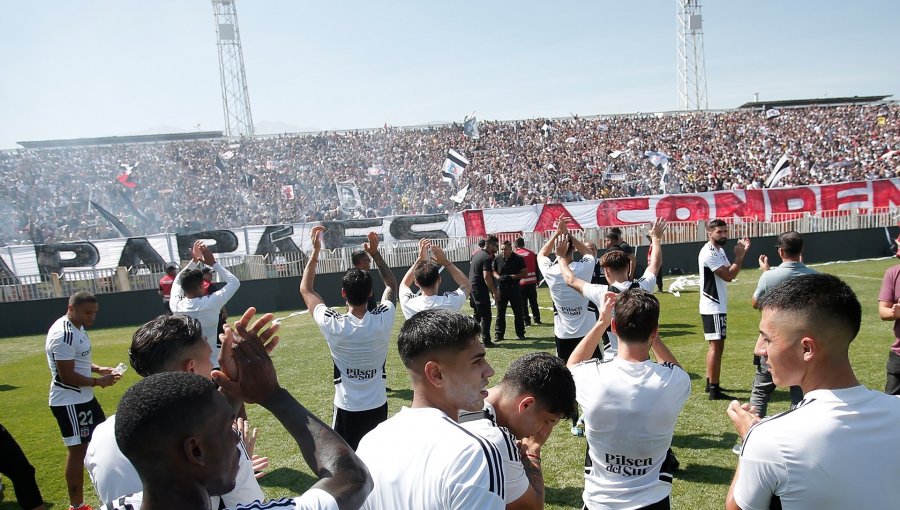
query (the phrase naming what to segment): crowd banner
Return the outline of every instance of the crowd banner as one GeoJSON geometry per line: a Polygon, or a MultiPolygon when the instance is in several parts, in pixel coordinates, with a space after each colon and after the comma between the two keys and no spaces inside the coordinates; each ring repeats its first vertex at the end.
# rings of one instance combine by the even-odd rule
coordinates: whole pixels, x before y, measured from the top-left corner
{"type": "Polygon", "coordinates": [[[900,178],[868,181],[781,188],[709,192],[692,194],[660,195],[507,208],[472,210],[450,213],[342,220],[288,225],[268,225],[187,233],[169,234],[0,248],[0,278],[6,283],[16,283],[16,277],[57,274],[88,269],[131,268],[189,259],[191,245],[198,239],[205,241],[216,254],[233,256],[264,255],[311,250],[309,234],[312,227],[321,224],[326,226],[325,249],[334,249],[361,245],[369,231],[375,231],[387,246],[429,238],[441,239],[483,236],[489,233],[518,232],[546,233],[553,230],[559,217],[563,215],[570,217],[569,227],[573,229],[599,228],[643,224],[658,218],[681,222],[706,221],[715,218],[737,221],[744,217],[767,222],[824,213],[830,215],[900,206],[900,178]]]}

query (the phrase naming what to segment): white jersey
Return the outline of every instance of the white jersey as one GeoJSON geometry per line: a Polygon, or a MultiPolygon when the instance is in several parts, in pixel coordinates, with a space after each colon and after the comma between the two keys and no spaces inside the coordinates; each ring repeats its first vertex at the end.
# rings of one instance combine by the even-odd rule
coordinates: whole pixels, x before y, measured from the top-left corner
{"type": "Polygon", "coordinates": [[[698,258],[698,266],[700,278],[700,287],[701,293],[699,303],[699,311],[701,315],[727,314],[727,303],[728,295],[726,282],[713,272],[722,267],[729,267],[730,263],[723,248],[708,242],[701,248],[698,258]]]}
{"type": "Polygon", "coordinates": [[[444,309],[456,312],[460,312],[467,299],[466,292],[459,287],[456,291],[448,292],[439,295],[427,296],[420,294],[416,294],[410,291],[405,292],[401,292],[399,300],[404,317],[408,319],[413,315],[421,311],[431,309],[444,309]]]}
{"type": "Polygon", "coordinates": [[[878,509],[897,508],[900,497],[900,486],[897,482],[897,475],[900,471],[900,444],[897,440],[897,429],[900,422],[900,397],[887,395],[861,385],[845,389],[809,391],[798,405],[790,411],[766,419],[751,428],[745,439],[739,463],[740,468],[734,491],[735,502],[744,510],[767,509],[778,499],[785,510],[878,509]]]}
{"type": "MultiPolygon", "coordinates": [[[[577,291],[567,286],[558,264],[543,256],[538,256],[538,265],[550,291],[551,297],[555,307],[554,316],[554,335],[561,339],[567,339],[584,337],[593,327],[596,323],[596,318],[593,312],[588,311],[588,300],[577,291]]],[[[580,261],[572,262],[569,266],[578,279],[590,281],[596,259],[590,255],[585,255],[580,261]]]]}
{"type": "Polygon", "coordinates": [[[334,406],[347,411],[363,411],[377,408],[387,403],[385,366],[394,317],[396,310],[392,302],[386,300],[381,302],[374,310],[368,312],[360,319],[350,314],[342,314],[322,304],[317,305],[313,312],[313,318],[324,336],[333,358],[335,391],[334,406]]]}
{"type": "Polygon", "coordinates": [[[461,412],[459,416],[460,425],[493,443],[499,452],[502,460],[505,480],[505,500],[508,505],[520,498],[529,489],[529,481],[520,456],[516,438],[506,427],[499,426],[496,419],[496,411],[490,403],[485,401],[483,410],[474,412],[461,412]]]}
{"type": "MultiPolygon", "coordinates": [[[[602,309],[604,296],[609,291],[620,293],[631,288],[639,288],[650,293],[654,293],[656,286],[656,275],[652,272],[648,268],[638,280],[614,283],[609,285],[595,284],[589,284],[587,283],[582,286],[582,295],[594,303],[598,309],[602,309]]],[[[618,340],[617,335],[610,329],[606,332],[610,342],[609,348],[604,353],[604,358],[614,358],[617,352],[618,340]]]]}
{"type": "Polygon", "coordinates": [[[636,509],[661,501],[671,494],[671,475],[660,471],[671,443],[678,416],[690,393],[690,379],[687,373],[678,366],[668,363],[658,364],[649,360],[637,363],[615,358],[607,362],[589,360],[573,367],[571,371],[576,384],[576,397],[584,412],[585,430],[592,467],[586,470],[583,499],[588,509],[636,509]]]}
{"type": "Polygon", "coordinates": [[[219,352],[217,331],[218,327],[220,310],[236,292],[240,286],[240,281],[230,272],[217,262],[211,268],[222,276],[226,284],[219,290],[209,295],[190,299],[185,296],[181,284],[181,278],[186,271],[198,268],[197,263],[192,261],[176,276],[171,289],[170,308],[174,314],[185,315],[195,318],[200,322],[203,334],[211,347],[212,351],[210,359],[213,367],[219,367],[218,357],[219,352]]]}
{"type": "MultiPolygon", "coordinates": [[[[138,493],[142,490],[142,483],[136,470],[118,447],[115,437],[115,414],[95,428],[85,456],[84,463],[100,502],[111,502],[123,496],[138,493]]],[[[235,488],[227,494],[222,495],[221,499],[227,507],[247,504],[264,499],[264,495],[254,475],[252,464],[241,441],[238,445],[241,453],[235,488]]],[[[211,509],[219,509],[219,496],[210,497],[211,509]]]]}
{"type": "MultiPolygon", "coordinates": [[[[340,510],[336,500],[326,491],[316,488],[311,488],[301,496],[293,498],[284,498],[262,502],[258,501],[244,505],[233,506],[229,504],[228,509],[263,510],[340,510]]],[[[99,510],[140,510],[142,502],[142,491],[134,494],[116,499],[103,505],[99,510]]],[[[211,507],[211,510],[215,510],[219,507],[211,507]]]]}
{"type": "Polygon", "coordinates": [[[505,508],[503,464],[498,449],[491,443],[464,428],[441,411],[434,408],[402,408],[397,414],[380,424],[360,440],[357,454],[368,467],[375,486],[362,508],[371,510],[390,509],[458,509],[500,510],[505,508]]]}
{"type": "Polygon", "coordinates": [[[91,345],[88,336],[83,327],[75,327],[66,315],[55,321],[48,332],[46,339],[45,348],[47,359],[51,374],[51,380],[49,394],[49,406],[60,406],[90,402],[94,397],[93,386],[74,386],[63,383],[58,373],[56,360],[74,361],[74,373],[87,377],[92,377],[91,366],[92,368],[91,345]]]}

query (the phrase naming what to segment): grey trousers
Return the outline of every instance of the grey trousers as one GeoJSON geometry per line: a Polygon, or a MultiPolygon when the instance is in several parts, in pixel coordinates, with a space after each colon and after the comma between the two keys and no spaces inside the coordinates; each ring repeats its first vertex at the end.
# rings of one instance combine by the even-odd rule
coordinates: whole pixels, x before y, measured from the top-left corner
{"type": "MultiPolygon", "coordinates": [[[[756,372],[753,380],[750,400],[750,404],[755,407],[761,419],[766,417],[767,407],[775,387],[771,374],[765,365],[765,359],[760,357],[754,356],[754,363],[756,366],[756,372]]],[[[792,405],[799,403],[803,397],[802,389],[798,386],[790,386],[790,392],[792,405]]]]}

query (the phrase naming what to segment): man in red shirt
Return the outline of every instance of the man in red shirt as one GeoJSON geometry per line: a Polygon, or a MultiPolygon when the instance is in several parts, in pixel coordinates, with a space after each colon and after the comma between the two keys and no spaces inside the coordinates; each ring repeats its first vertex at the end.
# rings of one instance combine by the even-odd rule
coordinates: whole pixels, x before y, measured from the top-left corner
{"type": "Polygon", "coordinates": [[[174,263],[169,262],[166,266],[166,273],[159,281],[158,293],[162,296],[165,314],[168,315],[172,315],[170,307],[170,296],[173,283],[178,271],[178,266],[174,263]]]}
{"type": "Polygon", "coordinates": [[[520,284],[522,295],[521,303],[522,309],[522,314],[526,326],[531,326],[532,322],[528,312],[529,303],[534,320],[534,324],[541,324],[539,307],[538,306],[536,290],[537,284],[537,267],[536,254],[525,247],[525,243],[523,237],[518,237],[515,242],[516,246],[515,253],[521,256],[525,261],[527,276],[520,280],[520,284]]]}

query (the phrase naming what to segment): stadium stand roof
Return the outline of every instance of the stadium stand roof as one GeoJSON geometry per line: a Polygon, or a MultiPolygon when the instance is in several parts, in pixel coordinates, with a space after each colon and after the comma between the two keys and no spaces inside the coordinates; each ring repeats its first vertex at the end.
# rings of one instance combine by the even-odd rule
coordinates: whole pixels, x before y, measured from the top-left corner
{"type": "Polygon", "coordinates": [[[784,108],[785,107],[796,107],[815,106],[819,105],[826,106],[831,106],[845,104],[852,104],[873,103],[883,101],[892,95],[877,95],[875,96],[859,96],[847,97],[782,100],[749,102],[739,106],[738,109],[784,108]]]}
{"type": "Polygon", "coordinates": [[[143,135],[68,139],[63,139],[36,141],[18,141],[17,143],[27,149],[40,149],[121,144],[148,143],[178,141],[191,141],[209,139],[224,138],[222,131],[199,131],[195,132],[143,135]]]}

